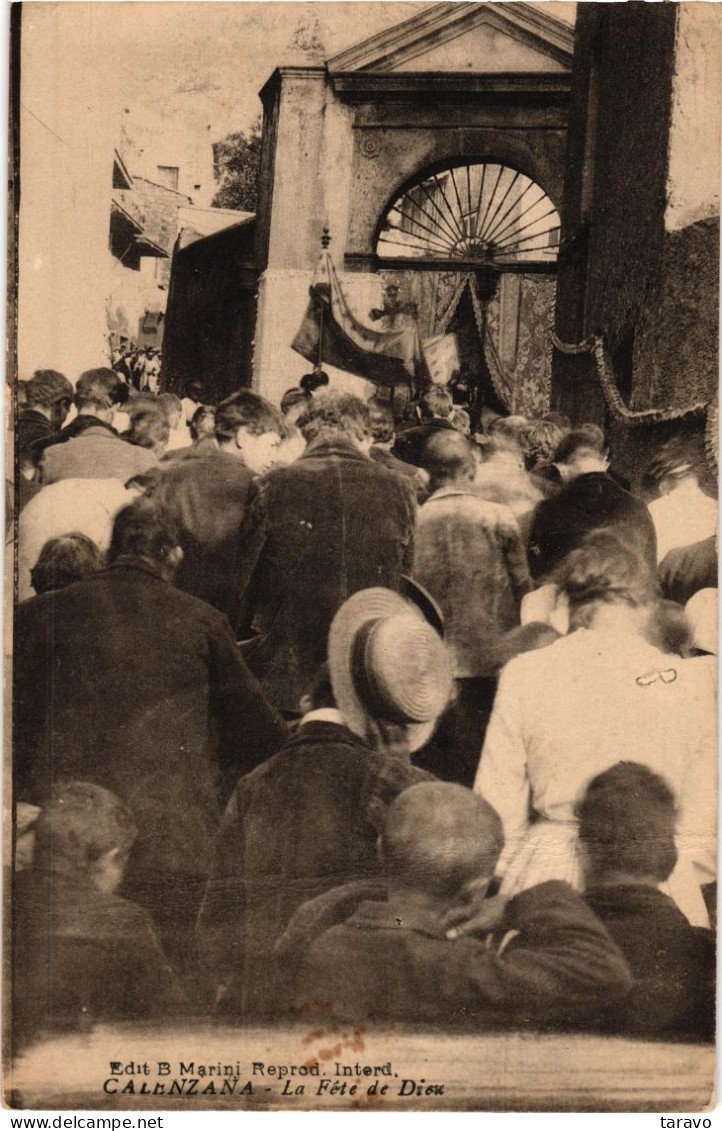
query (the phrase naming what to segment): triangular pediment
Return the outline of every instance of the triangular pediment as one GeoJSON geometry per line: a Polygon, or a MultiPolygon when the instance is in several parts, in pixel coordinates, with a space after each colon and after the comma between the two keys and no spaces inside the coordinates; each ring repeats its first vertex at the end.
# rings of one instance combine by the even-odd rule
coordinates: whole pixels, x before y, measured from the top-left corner
{"type": "Polygon", "coordinates": [[[518,73],[566,73],[571,67],[573,44],[573,30],[571,26],[524,2],[504,3],[439,3],[409,20],[370,38],[327,61],[330,73],[357,71],[394,72],[471,72],[479,74],[518,73]]]}

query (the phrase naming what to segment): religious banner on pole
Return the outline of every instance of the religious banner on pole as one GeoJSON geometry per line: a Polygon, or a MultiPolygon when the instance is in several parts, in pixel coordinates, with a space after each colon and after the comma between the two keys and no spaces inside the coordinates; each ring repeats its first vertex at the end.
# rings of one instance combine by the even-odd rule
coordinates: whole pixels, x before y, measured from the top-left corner
{"type": "Polygon", "coordinates": [[[412,382],[422,361],[418,332],[415,325],[409,324],[397,330],[379,331],[363,325],[350,310],[329,252],[323,249],[310,290],[311,299],[301,326],[292,344],[292,348],[313,363],[326,363],[380,385],[391,387],[412,382]]]}

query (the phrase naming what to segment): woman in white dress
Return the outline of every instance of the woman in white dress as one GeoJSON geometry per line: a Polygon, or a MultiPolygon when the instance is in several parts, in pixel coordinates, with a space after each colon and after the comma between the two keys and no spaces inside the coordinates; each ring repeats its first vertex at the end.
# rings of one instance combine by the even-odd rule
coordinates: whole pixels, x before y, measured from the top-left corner
{"type": "Polygon", "coordinates": [[[662,652],[651,641],[646,629],[654,599],[647,573],[636,555],[610,534],[599,531],[566,559],[557,581],[569,599],[570,633],[545,648],[517,657],[503,669],[474,787],[499,811],[505,830],[505,849],[499,864],[503,894],[511,895],[548,879],[562,879],[582,889],[575,808],[590,780],[619,761],[643,763],[662,775],[675,791],[679,806],[678,837],[679,864],[669,883],[669,891],[693,924],[707,925],[708,920],[699,885],[715,878],[716,766],[715,688],[709,665],[662,652]]]}

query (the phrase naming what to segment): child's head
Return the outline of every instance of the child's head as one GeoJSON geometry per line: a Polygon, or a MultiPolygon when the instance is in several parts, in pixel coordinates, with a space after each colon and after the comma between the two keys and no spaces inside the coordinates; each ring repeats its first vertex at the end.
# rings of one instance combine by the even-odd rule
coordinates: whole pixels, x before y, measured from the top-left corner
{"type": "Polygon", "coordinates": [[[397,797],[389,808],[378,848],[391,885],[421,892],[441,902],[454,900],[468,884],[491,880],[503,845],[502,825],[498,814],[482,797],[459,785],[440,782],[429,782],[412,786],[397,797]]]}
{"type": "Polygon", "coordinates": [[[57,785],[38,818],[35,829],[35,866],[68,872],[85,873],[99,890],[110,893],[118,887],[132,846],[138,832],[131,812],[123,802],[108,790],[89,782],[73,781],[57,785]]]}
{"type": "Polygon", "coordinates": [[[625,878],[660,884],[667,879],[676,865],[677,857],[675,842],[676,805],[674,794],[663,778],[645,766],[632,762],[620,762],[593,779],[577,809],[580,838],[584,851],[588,885],[625,878]]]}

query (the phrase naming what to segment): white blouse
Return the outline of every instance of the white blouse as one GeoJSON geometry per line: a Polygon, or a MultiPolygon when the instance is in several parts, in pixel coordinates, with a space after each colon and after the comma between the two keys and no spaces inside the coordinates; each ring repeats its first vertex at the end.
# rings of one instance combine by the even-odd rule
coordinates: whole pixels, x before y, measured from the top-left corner
{"type": "Polygon", "coordinates": [[[593,777],[620,761],[640,762],[664,777],[679,800],[678,849],[702,869],[701,883],[715,875],[716,781],[716,718],[714,670],[707,662],[664,654],[635,634],[615,629],[580,629],[546,647],[515,658],[503,669],[474,787],[499,811],[507,841],[500,863],[501,875],[519,848],[531,824],[531,815],[552,822],[575,822],[575,806],[593,777]]]}

